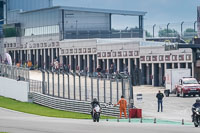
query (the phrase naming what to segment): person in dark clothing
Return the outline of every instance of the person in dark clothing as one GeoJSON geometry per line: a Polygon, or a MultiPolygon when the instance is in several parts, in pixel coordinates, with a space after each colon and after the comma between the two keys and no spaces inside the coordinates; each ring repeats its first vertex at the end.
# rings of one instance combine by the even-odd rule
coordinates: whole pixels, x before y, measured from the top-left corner
{"type": "Polygon", "coordinates": [[[195,103],[193,104],[192,109],[192,123],[194,120],[194,113],[195,109],[200,107],[200,99],[198,98],[197,98],[195,103]]]}
{"type": "Polygon", "coordinates": [[[161,108],[161,112],[163,112],[163,97],[164,97],[163,93],[162,93],[159,91],[156,96],[156,97],[158,100],[158,113],[160,110],[160,106],[161,108]]]}
{"type": "Polygon", "coordinates": [[[100,74],[102,70],[101,66],[99,64],[97,68],[96,71],[97,69],[97,73],[98,75],[96,76],[100,76],[100,74]]]}
{"type": "Polygon", "coordinates": [[[99,105],[100,107],[100,105],[96,98],[95,97],[91,103],[92,110],[94,107],[96,106],[94,105],[99,105]]]}
{"type": "Polygon", "coordinates": [[[91,114],[93,117],[93,110],[97,104],[98,105],[99,105],[100,108],[100,105],[96,98],[95,97],[91,103],[91,114]]]}
{"type": "Polygon", "coordinates": [[[114,72],[114,67],[112,63],[109,70],[110,75],[111,74],[115,73],[114,72]]]}

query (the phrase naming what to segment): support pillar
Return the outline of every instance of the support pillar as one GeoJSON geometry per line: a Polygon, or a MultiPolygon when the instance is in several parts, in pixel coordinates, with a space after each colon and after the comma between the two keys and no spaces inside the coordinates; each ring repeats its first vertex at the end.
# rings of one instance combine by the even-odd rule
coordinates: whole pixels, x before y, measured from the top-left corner
{"type": "Polygon", "coordinates": [[[87,56],[87,69],[89,73],[89,61],[90,63],[89,59],[89,55],[85,55],[87,56]]]}
{"type": "Polygon", "coordinates": [[[178,69],[180,69],[180,63],[176,63],[178,64],[178,69]]]}
{"type": "Polygon", "coordinates": [[[195,66],[194,62],[192,62],[192,77],[194,77],[194,70],[195,66]]]}
{"type": "Polygon", "coordinates": [[[119,61],[119,57],[117,60],[117,71],[119,72],[120,65],[119,61]]]}
{"type": "Polygon", "coordinates": [[[128,71],[130,75],[131,71],[131,62],[130,64],[131,60],[132,59],[128,58],[128,71]]]}
{"type": "Polygon", "coordinates": [[[154,75],[154,63],[152,63],[152,77],[153,75],[152,82],[152,86],[154,86],[154,78],[155,80],[154,75]]]}
{"type": "Polygon", "coordinates": [[[22,50],[20,50],[20,62],[22,65],[22,59],[23,61],[22,57],[23,53],[22,54],[22,50]]]}
{"type": "Polygon", "coordinates": [[[160,62],[159,65],[159,86],[163,85],[162,84],[162,78],[163,80],[162,73],[162,66],[160,62]]]}
{"type": "Polygon", "coordinates": [[[16,51],[14,49],[14,65],[16,65],[16,51]]]}
{"type": "Polygon", "coordinates": [[[71,55],[67,56],[69,57],[69,63],[70,67],[69,72],[72,68],[71,59],[73,57],[71,55]]]}
{"type": "Polygon", "coordinates": [[[38,67],[38,49],[36,49],[36,63],[38,67]]]}
{"type": "Polygon", "coordinates": [[[147,85],[150,85],[150,75],[149,64],[147,62],[146,66],[147,74],[147,85]]]}
{"type": "Polygon", "coordinates": [[[80,68],[80,61],[81,63],[80,59],[80,55],[78,55],[78,65],[80,70],[81,66],[80,68]]]}
{"type": "Polygon", "coordinates": [[[43,49],[44,50],[43,55],[44,53],[43,57],[44,63],[43,64],[43,68],[46,69],[46,51],[47,50],[43,49]]]}
{"type": "Polygon", "coordinates": [[[190,68],[189,67],[189,64],[190,63],[186,62],[186,69],[190,68]]]}
{"type": "Polygon", "coordinates": [[[107,68],[108,73],[109,71],[109,59],[106,59],[107,65],[106,70],[107,68]]]}

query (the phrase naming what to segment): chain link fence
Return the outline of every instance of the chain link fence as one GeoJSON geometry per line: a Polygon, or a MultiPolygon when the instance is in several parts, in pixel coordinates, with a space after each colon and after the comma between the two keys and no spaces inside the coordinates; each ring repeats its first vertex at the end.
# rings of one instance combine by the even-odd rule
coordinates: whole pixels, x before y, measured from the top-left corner
{"type": "Polygon", "coordinates": [[[197,21],[189,22],[182,21],[182,22],[173,23],[159,24],[145,25],[144,28],[146,32],[146,36],[149,37],[180,37],[184,39],[184,40],[191,39],[197,36],[197,21]]]}

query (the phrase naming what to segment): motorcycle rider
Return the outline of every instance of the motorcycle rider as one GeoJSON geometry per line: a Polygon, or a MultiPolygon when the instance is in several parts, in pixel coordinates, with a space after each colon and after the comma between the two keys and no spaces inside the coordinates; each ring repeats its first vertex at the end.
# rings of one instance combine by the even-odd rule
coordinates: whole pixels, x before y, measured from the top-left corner
{"type": "Polygon", "coordinates": [[[200,99],[198,98],[197,98],[195,103],[193,104],[192,109],[192,114],[193,112],[192,117],[192,122],[194,122],[194,111],[195,109],[200,107],[200,99]]]}
{"type": "Polygon", "coordinates": [[[97,104],[98,105],[99,105],[100,108],[100,105],[98,101],[97,102],[97,98],[94,98],[92,102],[91,103],[91,114],[93,118],[93,110],[97,104]]]}

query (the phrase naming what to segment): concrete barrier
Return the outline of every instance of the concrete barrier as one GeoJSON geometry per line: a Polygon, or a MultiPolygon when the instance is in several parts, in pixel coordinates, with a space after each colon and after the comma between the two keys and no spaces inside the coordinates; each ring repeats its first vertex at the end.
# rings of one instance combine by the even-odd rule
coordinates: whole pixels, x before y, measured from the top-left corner
{"type": "Polygon", "coordinates": [[[19,81],[11,79],[6,78],[4,77],[0,77],[0,95],[6,97],[12,98],[23,102],[28,102],[28,95],[29,83],[24,81],[19,81]]]}

